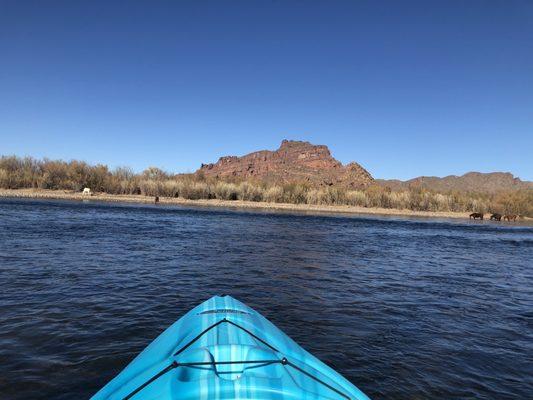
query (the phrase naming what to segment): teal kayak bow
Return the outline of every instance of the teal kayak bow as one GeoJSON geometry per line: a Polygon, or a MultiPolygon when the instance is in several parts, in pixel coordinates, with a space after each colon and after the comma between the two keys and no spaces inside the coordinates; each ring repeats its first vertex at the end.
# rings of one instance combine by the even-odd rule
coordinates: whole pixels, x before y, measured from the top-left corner
{"type": "Polygon", "coordinates": [[[312,400],[323,399],[340,400],[345,399],[358,400],[369,399],[360,390],[339,374],[306,351],[260,314],[230,296],[220,297],[216,296],[194,308],[167,329],[131,362],[124,370],[93,396],[91,400],[163,400],[178,399],[182,400],[203,399],[207,400],[240,399],[303,399],[312,400]]]}

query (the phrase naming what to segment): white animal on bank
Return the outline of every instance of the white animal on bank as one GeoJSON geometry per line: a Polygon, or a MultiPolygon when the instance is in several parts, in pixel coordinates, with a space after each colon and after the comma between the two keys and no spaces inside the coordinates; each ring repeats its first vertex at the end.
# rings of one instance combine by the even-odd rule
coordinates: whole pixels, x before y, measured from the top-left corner
{"type": "Polygon", "coordinates": [[[89,188],[84,188],[82,192],[83,195],[88,195],[88,196],[92,195],[91,189],[89,188]]]}

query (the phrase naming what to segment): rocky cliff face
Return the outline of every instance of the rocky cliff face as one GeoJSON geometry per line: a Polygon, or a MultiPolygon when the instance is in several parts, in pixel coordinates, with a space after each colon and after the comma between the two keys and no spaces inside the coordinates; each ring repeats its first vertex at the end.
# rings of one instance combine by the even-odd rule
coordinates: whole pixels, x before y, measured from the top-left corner
{"type": "Polygon", "coordinates": [[[311,185],[323,186],[336,184],[354,188],[366,187],[373,182],[373,178],[365,169],[355,162],[345,166],[340,162],[331,156],[329,149],[323,145],[314,145],[308,142],[283,140],[279,149],[274,151],[264,150],[255,152],[241,157],[231,156],[221,157],[218,162],[210,164],[203,164],[196,173],[202,173],[205,177],[255,179],[276,183],[307,183],[311,185]]]}

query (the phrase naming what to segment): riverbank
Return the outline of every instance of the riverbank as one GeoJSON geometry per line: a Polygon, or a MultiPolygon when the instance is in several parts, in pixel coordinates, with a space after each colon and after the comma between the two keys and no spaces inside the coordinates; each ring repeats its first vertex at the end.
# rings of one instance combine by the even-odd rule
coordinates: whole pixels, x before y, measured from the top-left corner
{"type": "MultiPolygon", "coordinates": [[[[216,207],[250,209],[262,209],[305,212],[380,215],[421,217],[468,219],[469,213],[455,212],[438,212],[375,208],[337,205],[337,206],[258,202],[235,200],[219,200],[215,199],[207,200],[203,199],[195,200],[176,198],[160,197],[160,204],[216,207]]],[[[28,189],[0,189],[0,197],[7,198],[29,198],[40,199],[85,200],[109,202],[121,202],[147,204],[154,204],[154,197],[138,195],[115,195],[99,193],[88,196],[78,192],[58,190],[28,189]]]]}

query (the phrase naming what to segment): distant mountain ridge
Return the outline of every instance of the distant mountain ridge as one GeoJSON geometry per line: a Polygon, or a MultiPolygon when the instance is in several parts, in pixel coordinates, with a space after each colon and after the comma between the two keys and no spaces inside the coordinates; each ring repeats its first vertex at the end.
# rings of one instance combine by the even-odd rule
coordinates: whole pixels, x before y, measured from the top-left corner
{"type": "Polygon", "coordinates": [[[376,180],[378,184],[389,187],[394,190],[406,189],[410,187],[421,187],[437,191],[446,192],[454,190],[459,191],[468,191],[475,192],[494,193],[503,190],[533,189],[533,182],[527,181],[523,181],[519,178],[508,172],[493,172],[489,173],[473,172],[469,172],[460,176],[452,175],[444,177],[422,176],[405,181],[395,180],[384,180],[380,179],[376,180]]]}
{"type": "Polygon", "coordinates": [[[373,177],[365,169],[355,162],[344,165],[332,156],[327,146],[321,145],[316,145],[303,141],[283,140],[279,148],[275,151],[263,150],[248,154],[241,157],[233,156],[223,156],[215,163],[203,164],[196,174],[202,174],[207,177],[252,179],[276,183],[305,183],[316,186],[328,186],[337,185],[354,188],[362,188],[368,186],[374,182],[373,177]]]}
{"type": "Polygon", "coordinates": [[[278,150],[260,150],[240,157],[236,156],[223,156],[216,163],[202,164],[195,174],[213,178],[251,180],[262,181],[273,184],[304,183],[314,186],[339,186],[358,189],[367,187],[375,184],[397,190],[404,190],[414,187],[420,187],[440,192],[455,191],[493,193],[504,190],[533,189],[533,182],[523,181],[509,172],[493,172],[489,173],[469,172],[460,176],[452,175],[444,177],[422,176],[405,181],[395,180],[374,179],[368,171],[356,162],[344,165],[332,156],[327,146],[323,145],[314,145],[305,141],[283,140],[278,150]]]}

